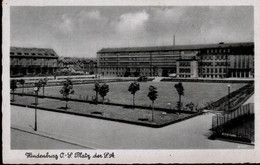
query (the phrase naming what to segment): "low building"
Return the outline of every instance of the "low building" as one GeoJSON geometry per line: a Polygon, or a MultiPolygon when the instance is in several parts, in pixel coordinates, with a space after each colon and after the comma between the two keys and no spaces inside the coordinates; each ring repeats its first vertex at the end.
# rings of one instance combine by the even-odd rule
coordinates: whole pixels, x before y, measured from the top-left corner
{"type": "Polygon", "coordinates": [[[226,43],[212,44],[190,45],[167,46],[155,47],[143,47],[121,48],[104,48],[97,52],[97,62],[99,73],[104,76],[116,76],[120,77],[127,76],[136,76],[140,75],[153,76],[161,76],[166,77],[171,74],[175,74],[179,77],[201,77],[216,78],[237,77],[241,78],[254,77],[254,42],[248,42],[246,43],[226,43]]]}
{"type": "Polygon", "coordinates": [[[31,48],[15,47],[11,47],[10,50],[10,75],[11,77],[20,76],[30,76],[51,75],[55,75],[53,74],[57,71],[58,65],[58,56],[55,51],[51,49],[39,48],[31,48]]]}

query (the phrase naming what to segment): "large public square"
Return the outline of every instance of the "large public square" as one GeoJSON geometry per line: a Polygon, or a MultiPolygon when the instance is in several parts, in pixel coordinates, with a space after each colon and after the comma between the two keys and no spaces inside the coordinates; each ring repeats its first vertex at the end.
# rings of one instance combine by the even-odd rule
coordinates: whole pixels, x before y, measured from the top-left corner
{"type": "MultiPolygon", "coordinates": [[[[75,101],[68,101],[68,109],[61,109],[66,105],[60,93],[61,86],[46,86],[44,92],[46,97],[38,97],[37,124],[38,130],[34,132],[35,122],[35,108],[30,107],[35,103],[35,95],[26,95],[33,93],[33,88],[24,88],[25,95],[21,95],[23,89],[19,87],[16,91],[19,95],[15,95],[15,101],[12,102],[11,111],[11,116],[12,126],[11,130],[12,148],[17,149],[36,148],[63,148],[65,146],[69,148],[118,149],[186,149],[240,148],[253,148],[251,146],[216,140],[214,141],[208,139],[211,133],[212,116],[216,113],[223,113],[217,111],[210,113],[203,112],[203,113],[194,112],[195,115],[184,112],[175,113],[176,103],[178,100],[178,94],[174,86],[177,82],[165,82],[149,81],[147,82],[140,82],[140,90],[136,94],[136,104],[142,106],[148,106],[152,103],[147,96],[149,86],[156,86],[158,90],[158,98],[155,103],[155,106],[168,110],[172,113],[166,113],[162,110],[156,110],[154,113],[154,121],[151,121],[151,109],[135,108],[102,104],[102,99],[100,98],[101,102],[97,105],[90,102],[79,102],[75,100],[80,99],[90,99],[95,96],[94,84],[82,84],[73,86],[75,92],[71,97],[75,101]],[[58,145],[37,145],[37,139],[42,143],[47,143],[48,140],[53,141],[58,145]],[[168,125],[161,128],[150,128],[144,125],[152,125],[168,125]],[[145,118],[149,120],[141,121],[140,118],[145,118]],[[58,97],[62,99],[54,99],[50,97],[58,97]],[[20,133],[22,138],[16,139],[20,133]],[[22,107],[15,106],[13,105],[22,105],[22,107]],[[94,113],[99,111],[99,115],[94,113]],[[149,140],[144,138],[149,136],[149,140]],[[61,147],[63,143],[66,145],[61,147]],[[178,123],[173,122],[178,120],[178,123]]],[[[184,82],[184,95],[182,99],[184,103],[192,102],[201,107],[205,106],[207,102],[215,101],[227,95],[227,85],[231,85],[231,93],[246,85],[246,83],[212,83],[184,82]]],[[[109,86],[109,91],[105,102],[119,103],[125,105],[132,105],[133,95],[127,90],[132,81],[128,82],[119,82],[107,83],[109,86]]],[[[40,96],[44,93],[42,87],[39,92],[40,96]]],[[[254,101],[250,97],[249,102],[254,101]]]]}

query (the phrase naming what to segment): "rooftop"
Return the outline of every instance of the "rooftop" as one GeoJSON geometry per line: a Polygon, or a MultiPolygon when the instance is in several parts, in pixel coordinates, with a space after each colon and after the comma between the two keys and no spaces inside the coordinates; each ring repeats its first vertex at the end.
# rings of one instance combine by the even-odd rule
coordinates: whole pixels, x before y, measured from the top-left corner
{"type": "Polygon", "coordinates": [[[218,44],[207,44],[189,45],[185,45],[167,46],[162,46],[144,47],[134,47],[116,48],[105,48],[101,49],[98,53],[102,53],[117,52],[134,52],[151,51],[160,51],[179,50],[193,50],[200,49],[215,48],[219,48],[238,47],[243,46],[247,47],[250,46],[254,46],[254,42],[250,42],[232,43],[222,43],[222,42],[218,44]]]}
{"type": "Polygon", "coordinates": [[[45,57],[52,58],[58,58],[58,56],[56,52],[52,49],[44,48],[32,48],[16,47],[10,47],[10,55],[13,56],[17,56],[15,57],[19,56],[28,57],[26,56],[31,57],[43,57],[47,58],[45,57]]]}

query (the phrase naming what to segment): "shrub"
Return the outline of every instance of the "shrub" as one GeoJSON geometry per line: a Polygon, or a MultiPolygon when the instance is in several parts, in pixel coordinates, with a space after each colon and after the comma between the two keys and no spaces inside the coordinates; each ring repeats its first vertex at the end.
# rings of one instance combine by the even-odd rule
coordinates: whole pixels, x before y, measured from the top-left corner
{"type": "Polygon", "coordinates": [[[141,75],[138,79],[137,81],[142,82],[147,82],[148,80],[147,76],[143,75],[141,75]]]}

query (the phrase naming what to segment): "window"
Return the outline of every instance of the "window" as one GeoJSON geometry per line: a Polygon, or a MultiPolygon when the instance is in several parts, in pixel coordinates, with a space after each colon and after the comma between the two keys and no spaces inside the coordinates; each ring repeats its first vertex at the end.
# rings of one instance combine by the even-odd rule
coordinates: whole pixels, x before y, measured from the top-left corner
{"type": "Polygon", "coordinates": [[[218,69],[216,67],[215,72],[216,73],[218,73],[218,69]]]}
{"type": "Polygon", "coordinates": [[[32,55],[37,55],[34,53],[32,53],[32,55]]]}
{"type": "Polygon", "coordinates": [[[16,54],[21,55],[23,54],[19,52],[16,54]]]}

